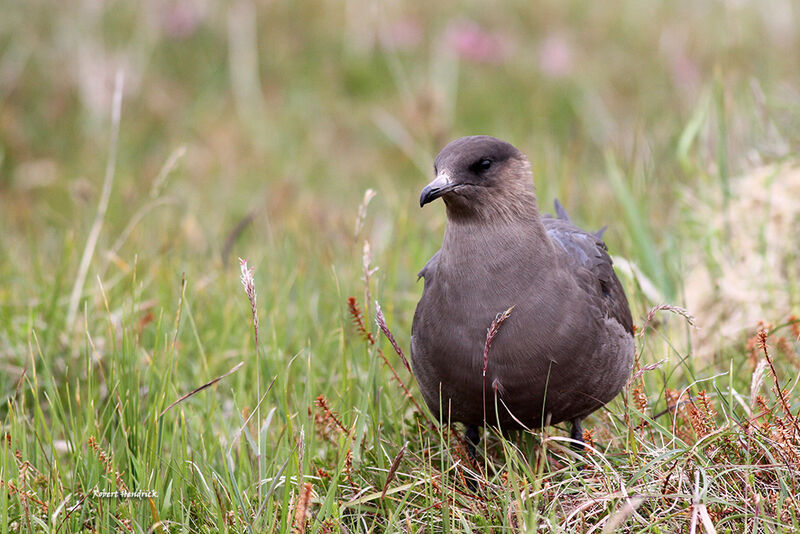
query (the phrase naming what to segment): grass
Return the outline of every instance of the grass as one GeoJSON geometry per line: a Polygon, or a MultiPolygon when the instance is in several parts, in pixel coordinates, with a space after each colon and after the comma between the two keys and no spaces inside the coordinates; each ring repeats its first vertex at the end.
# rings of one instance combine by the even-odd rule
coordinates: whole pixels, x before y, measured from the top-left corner
{"type": "Polygon", "coordinates": [[[303,0],[289,3],[20,3],[5,5],[0,22],[0,441],[0,532],[221,532],[524,532],[779,532],[800,530],[796,491],[800,444],[796,382],[800,358],[795,244],[791,202],[780,205],[781,227],[756,191],[769,186],[747,177],[764,175],[788,192],[790,173],[762,172],[765,163],[793,169],[798,151],[798,10],[791,4],[611,2],[513,2],[485,13],[483,5],[324,3],[303,0]],[[511,140],[530,157],[542,207],[559,197],[574,220],[591,230],[610,224],[605,236],[632,304],[637,328],[637,371],[622,396],[587,420],[589,450],[579,454],[569,449],[563,427],[507,437],[489,434],[477,466],[466,457],[460,430],[432,423],[410,374],[376,325],[377,300],[399,348],[407,348],[411,319],[421,288],[414,275],[440,245],[444,210],[415,206],[437,150],[452,137],[485,132],[511,140]],[[761,274],[736,267],[736,255],[769,267],[770,290],[746,293],[751,300],[726,300],[761,274]],[[239,256],[253,269],[258,342],[250,303],[240,281],[239,256]],[[702,346],[677,307],[689,304],[703,331],[702,346]],[[95,491],[154,492],[128,499],[101,497],[95,491]],[[737,250],[753,228],[760,246],[737,250]],[[710,281],[690,284],[699,265],[710,281]],[[727,284],[698,298],[717,279],[727,284]]]}

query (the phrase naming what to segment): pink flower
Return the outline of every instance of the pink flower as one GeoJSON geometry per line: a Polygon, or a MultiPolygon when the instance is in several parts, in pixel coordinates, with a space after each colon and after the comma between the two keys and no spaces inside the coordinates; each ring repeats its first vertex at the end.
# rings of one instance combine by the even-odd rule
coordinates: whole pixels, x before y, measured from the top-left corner
{"type": "Polygon", "coordinates": [[[562,35],[558,34],[551,34],[544,39],[539,46],[538,54],[539,58],[539,66],[542,73],[546,76],[552,78],[562,78],[571,74],[574,66],[573,48],[569,41],[562,35]]]}
{"type": "Polygon", "coordinates": [[[668,63],[670,76],[674,86],[684,91],[694,92],[701,82],[702,75],[699,66],[691,56],[691,52],[689,48],[689,36],[687,30],[681,27],[673,27],[664,29],[661,35],[659,45],[660,51],[668,63]]]}
{"type": "Polygon", "coordinates": [[[197,29],[206,17],[205,10],[202,5],[193,1],[179,0],[162,6],[159,20],[162,32],[169,37],[173,39],[184,39],[190,37],[197,29]]]}
{"type": "Polygon", "coordinates": [[[453,52],[462,59],[473,62],[499,64],[505,61],[511,53],[511,46],[508,40],[499,33],[486,31],[479,24],[472,20],[464,19],[449,23],[445,33],[445,44],[453,52]]]}
{"type": "Polygon", "coordinates": [[[699,68],[696,62],[687,55],[679,55],[670,58],[670,65],[671,77],[674,85],[682,89],[695,89],[700,85],[702,76],[699,68]]]}
{"type": "Polygon", "coordinates": [[[406,51],[415,48],[422,41],[423,33],[421,26],[417,20],[413,18],[408,17],[394,21],[385,28],[383,30],[378,37],[381,45],[384,49],[392,51],[406,51]]]}

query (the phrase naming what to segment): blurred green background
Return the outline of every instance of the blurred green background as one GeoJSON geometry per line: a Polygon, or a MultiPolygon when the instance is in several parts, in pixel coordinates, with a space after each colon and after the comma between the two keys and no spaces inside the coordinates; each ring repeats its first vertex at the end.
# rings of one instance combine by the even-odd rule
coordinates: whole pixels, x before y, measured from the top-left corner
{"type": "MultiPolygon", "coordinates": [[[[100,190],[106,160],[114,73],[122,68],[125,78],[119,155],[107,233],[115,236],[129,212],[146,200],[164,161],[181,146],[187,151],[165,188],[179,204],[156,214],[158,232],[138,231],[148,243],[183,244],[180,234],[191,234],[194,254],[214,256],[232,225],[253,208],[261,218],[251,231],[266,240],[266,219],[277,237],[300,225],[335,241],[349,232],[354,209],[367,186],[377,190],[383,216],[436,220],[442,213],[413,210],[417,191],[429,176],[432,156],[452,137],[483,132],[510,140],[530,156],[542,202],[548,209],[555,195],[587,226],[611,223],[610,239],[617,253],[630,254],[618,217],[621,206],[606,178],[608,153],[616,160],[634,197],[644,202],[644,221],[659,244],[673,221],[678,187],[740,170],[752,155],[783,156],[797,147],[798,9],[792,2],[512,2],[490,7],[481,2],[448,7],[418,2],[53,2],[7,2],[0,22],[2,114],[0,118],[2,210],[5,238],[41,239],[86,230],[100,190]],[[709,120],[683,161],[675,157],[682,131],[710,92],[709,120]],[[716,168],[722,149],[727,170],[716,168]]],[[[30,271],[32,255],[8,246],[19,271],[30,271]]],[[[134,239],[122,252],[149,256],[134,239]]],[[[314,238],[317,247],[331,240],[314,238]]]]}
{"type": "MultiPolygon", "coordinates": [[[[371,244],[374,298],[379,298],[402,345],[407,346],[412,313],[421,290],[415,274],[438,248],[445,218],[442,206],[418,207],[419,191],[431,177],[433,157],[451,138],[486,133],[508,140],[529,156],[543,212],[559,197],[576,223],[591,230],[609,224],[606,236],[638,320],[659,301],[687,306],[686,277],[700,264],[714,280],[726,258],[746,257],[750,250],[735,250],[737,228],[760,227],[751,205],[737,203],[760,185],[740,180],[754,169],[790,162],[800,146],[800,7],[790,0],[543,2],[467,3],[342,1],[6,1],[0,4],[0,386],[5,429],[36,457],[35,437],[52,424],[52,439],[83,449],[90,433],[141,462],[135,437],[116,435],[114,414],[81,405],[79,393],[95,360],[119,367],[117,388],[130,390],[129,417],[142,423],[173,399],[245,360],[247,365],[223,384],[182,405],[189,411],[178,427],[211,440],[235,432],[240,409],[257,405],[253,340],[247,300],[239,285],[238,256],[255,268],[261,326],[261,390],[277,375],[275,402],[286,419],[275,454],[291,454],[294,425],[314,425],[298,422],[315,396],[325,394],[348,421],[364,421],[366,406],[388,404],[384,417],[402,419],[402,398],[374,400],[389,378],[361,348],[354,348],[344,298],[356,294],[363,305],[362,257],[364,240],[371,244]],[[107,214],[95,219],[112,146],[112,103],[116,73],[124,77],[119,135],[107,214]],[[100,232],[83,277],[79,268],[93,226],[100,232]],[[360,230],[355,223],[367,188],[376,192],[360,230]],[[44,415],[28,418],[23,407],[41,403],[44,415]],[[86,419],[80,424],[68,417],[70,402],[86,419]]],[[[792,207],[777,235],[782,261],[791,266],[773,286],[778,296],[757,292],[759,318],[778,322],[797,306],[797,244],[791,229],[800,209],[792,207]]],[[[195,444],[211,465],[222,465],[221,448],[195,444]]],[[[713,360],[689,363],[675,362],[688,377],[713,360]]],[[[689,350],[689,338],[683,333],[664,350],[689,350]]],[[[67,485],[93,477],[73,472],[62,476],[67,485]]],[[[755,328],[753,317],[736,316],[742,330],[755,328]]],[[[109,391],[82,392],[104,404],[109,391]]],[[[706,339],[708,353],[718,358],[723,348],[706,339]]]]}

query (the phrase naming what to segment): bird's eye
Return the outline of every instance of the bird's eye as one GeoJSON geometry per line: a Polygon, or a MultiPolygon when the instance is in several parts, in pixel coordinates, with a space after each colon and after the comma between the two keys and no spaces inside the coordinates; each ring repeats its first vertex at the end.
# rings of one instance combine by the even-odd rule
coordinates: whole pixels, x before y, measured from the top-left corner
{"type": "Polygon", "coordinates": [[[477,167],[479,169],[484,171],[489,169],[491,166],[492,162],[488,159],[484,158],[484,159],[479,160],[477,167]]]}

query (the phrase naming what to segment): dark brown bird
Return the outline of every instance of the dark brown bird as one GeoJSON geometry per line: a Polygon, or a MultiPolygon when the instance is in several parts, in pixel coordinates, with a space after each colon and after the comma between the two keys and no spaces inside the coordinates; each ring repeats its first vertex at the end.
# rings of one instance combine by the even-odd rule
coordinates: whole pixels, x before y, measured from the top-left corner
{"type": "Polygon", "coordinates": [[[413,369],[428,407],[441,420],[466,424],[468,443],[477,444],[479,426],[490,425],[506,429],[536,428],[569,420],[572,426],[571,438],[582,443],[582,420],[619,394],[631,372],[634,354],[632,318],[624,291],[614,272],[601,231],[593,235],[574,226],[556,200],[557,218],[540,216],[528,158],[509,143],[486,135],[460,138],[448,144],[434,160],[435,179],[422,190],[420,207],[440,197],[446,205],[447,221],[442,247],[419,272],[425,284],[412,324],[411,351],[413,369]],[[490,349],[485,378],[483,354],[487,331],[496,316],[513,306],[490,349]]]}

